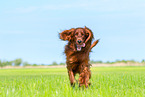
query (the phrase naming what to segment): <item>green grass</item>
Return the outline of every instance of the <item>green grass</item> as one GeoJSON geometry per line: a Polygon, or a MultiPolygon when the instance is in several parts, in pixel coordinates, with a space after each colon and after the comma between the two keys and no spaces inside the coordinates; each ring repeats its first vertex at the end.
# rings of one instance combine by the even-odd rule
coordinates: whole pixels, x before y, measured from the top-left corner
{"type": "Polygon", "coordinates": [[[73,88],[71,88],[67,74],[66,68],[57,68],[37,69],[0,69],[0,97],[145,97],[145,67],[98,67],[96,68],[91,68],[92,72],[92,76],[91,81],[92,85],[87,89],[83,89],[78,87],[78,85],[77,85],[73,88]]]}

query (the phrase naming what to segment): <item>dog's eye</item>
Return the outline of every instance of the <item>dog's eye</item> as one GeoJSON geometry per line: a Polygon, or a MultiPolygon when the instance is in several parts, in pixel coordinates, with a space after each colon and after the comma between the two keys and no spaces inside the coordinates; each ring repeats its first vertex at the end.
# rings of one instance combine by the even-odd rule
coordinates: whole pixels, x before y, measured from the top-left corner
{"type": "Polygon", "coordinates": [[[81,33],[82,37],[84,34],[82,31],[81,33]]]}

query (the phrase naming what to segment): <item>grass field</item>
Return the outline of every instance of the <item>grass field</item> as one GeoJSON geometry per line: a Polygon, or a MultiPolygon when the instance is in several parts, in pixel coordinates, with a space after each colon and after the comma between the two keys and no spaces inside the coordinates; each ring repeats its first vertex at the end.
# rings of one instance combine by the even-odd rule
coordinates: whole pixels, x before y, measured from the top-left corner
{"type": "Polygon", "coordinates": [[[0,69],[0,97],[145,97],[145,67],[93,67],[95,68],[91,68],[92,72],[92,76],[91,80],[92,84],[88,89],[83,89],[78,87],[78,85],[77,85],[73,88],[70,86],[67,74],[66,68],[58,68],[28,69],[0,69]]]}

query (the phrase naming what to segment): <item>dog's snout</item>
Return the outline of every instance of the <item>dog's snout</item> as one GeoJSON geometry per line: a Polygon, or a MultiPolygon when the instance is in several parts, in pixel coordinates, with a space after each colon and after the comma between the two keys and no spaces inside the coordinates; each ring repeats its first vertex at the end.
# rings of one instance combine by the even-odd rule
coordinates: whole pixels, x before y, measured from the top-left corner
{"type": "Polygon", "coordinates": [[[82,41],[80,40],[76,41],[79,43],[82,43],[82,41]]]}

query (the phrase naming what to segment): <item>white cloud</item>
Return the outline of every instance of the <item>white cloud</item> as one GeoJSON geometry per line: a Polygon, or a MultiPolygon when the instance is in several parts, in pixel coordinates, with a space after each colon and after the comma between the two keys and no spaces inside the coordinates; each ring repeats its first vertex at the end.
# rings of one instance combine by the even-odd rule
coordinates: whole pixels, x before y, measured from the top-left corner
{"type": "Polygon", "coordinates": [[[24,13],[28,13],[34,11],[38,9],[38,7],[28,7],[26,8],[18,8],[17,7],[16,12],[24,13]]]}
{"type": "Polygon", "coordinates": [[[0,31],[0,34],[24,34],[26,32],[15,30],[10,31],[8,30],[3,30],[5,31],[0,31]]]}
{"type": "Polygon", "coordinates": [[[40,10],[59,10],[74,9],[88,9],[94,6],[95,8],[96,4],[93,2],[83,2],[85,1],[81,2],[83,1],[79,2],[75,1],[77,2],[72,3],[62,4],[50,4],[46,5],[48,4],[41,6],[33,6],[23,7],[17,8],[7,11],[7,13],[29,13],[40,10]]]}
{"type": "Polygon", "coordinates": [[[45,10],[60,10],[64,9],[77,8],[83,8],[88,7],[88,4],[82,3],[80,4],[70,4],[56,5],[50,5],[42,6],[41,8],[45,10]]]}
{"type": "Polygon", "coordinates": [[[6,12],[9,13],[30,13],[39,9],[39,7],[36,7],[33,6],[29,7],[25,7],[17,8],[6,12]]]}
{"type": "Polygon", "coordinates": [[[81,0],[77,1],[72,2],[74,3],[69,2],[71,3],[54,4],[50,4],[46,5],[48,4],[41,6],[33,6],[25,7],[17,8],[9,12],[16,13],[30,13],[35,11],[50,10],[65,10],[70,9],[75,10],[80,9],[88,11],[93,11],[106,12],[121,11],[134,11],[140,9],[145,8],[144,3],[138,2],[127,1],[123,0],[124,1],[107,0],[103,0],[99,1],[95,0],[81,0]]]}

